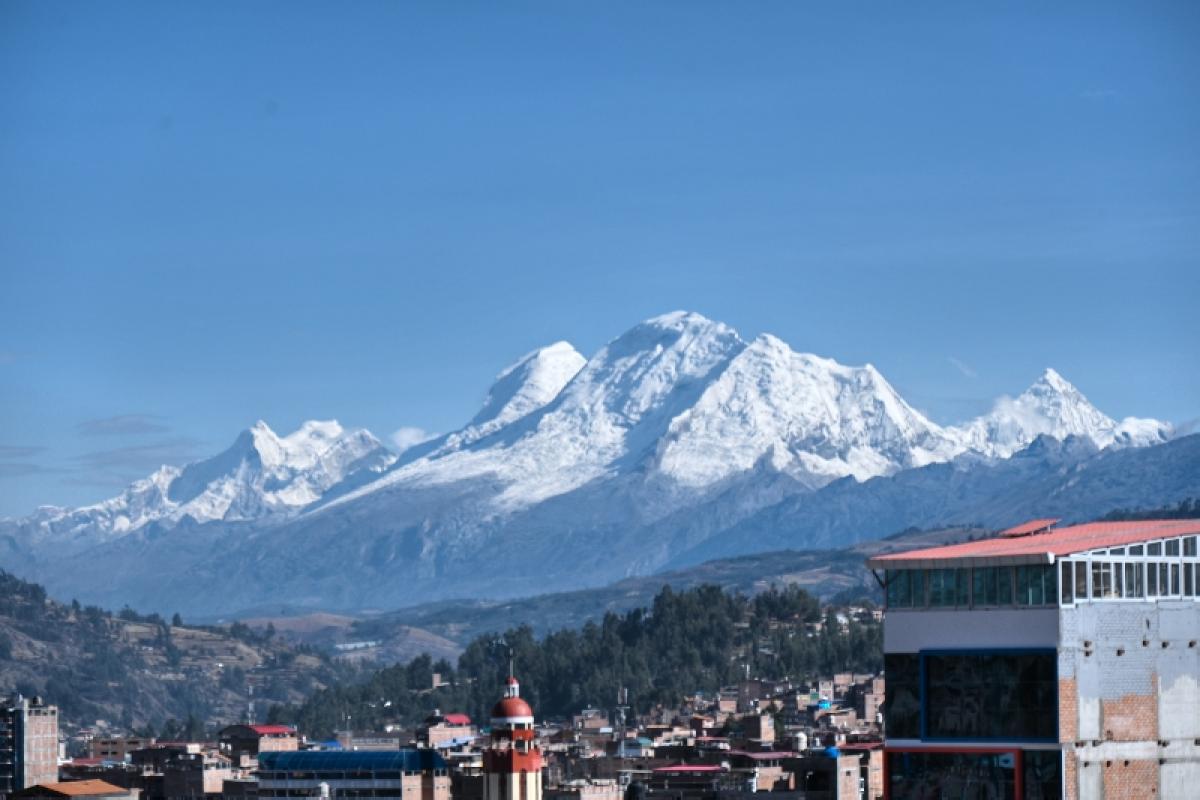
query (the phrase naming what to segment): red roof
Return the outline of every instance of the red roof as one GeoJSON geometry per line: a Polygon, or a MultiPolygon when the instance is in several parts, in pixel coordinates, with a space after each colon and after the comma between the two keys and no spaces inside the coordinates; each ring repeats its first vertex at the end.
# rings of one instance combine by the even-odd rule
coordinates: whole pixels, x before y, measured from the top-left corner
{"type": "Polygon", "coordinates": [[[1059,521],[1059,518],[1047,518],[1043,519],[1032,520],[1010,528],[1000,532],[999,536],[1010,537],[1022,536],[1048,530],[1059,521]]]}
{"type": "Polygon", "coordinates": [[[1086,523],[1029,535],[1001,536],[989,539],[872,557],[867,563],[870,568],[910,567],[969,566],[973,564],[1049,564],[1057,558],[1077,553],[1169,537],[1200,534],[1200,520],[1156,520],[1086,523]]]}
{"type": "Polygon", "coordinates": [[[491,715],[493,719],[498,719],[532,717],[534,712],[526,701],[518,697],[507,697],[502,699],[493,707],[491,715]]]}
{"type": "Polygon", "coordinates": [[[260,724],[247,726],[258,735],[294,735],[296,731],[291,726],[275,724],[260,724]]]}
{"type": "Polygon", "coordinates": [[[467,726],[471,725],[471,720],[468,715],[460,713],[452,713],[444,715],[445,722],[450,725],[461,726],[467,726]]]}

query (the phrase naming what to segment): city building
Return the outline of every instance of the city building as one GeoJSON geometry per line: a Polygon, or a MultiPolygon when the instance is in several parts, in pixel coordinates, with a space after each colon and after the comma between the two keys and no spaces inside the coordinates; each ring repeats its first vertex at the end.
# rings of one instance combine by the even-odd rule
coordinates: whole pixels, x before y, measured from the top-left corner
{"type": "Polygon", "coordinates": [[[114,737],[95,737],[90,740],[89,745],[90,757],[100,759],[115,761],[125,761],[133,751],[153,746],[156,741],[153,737],[134,737],[116,736],[114,737]]]}
{"type": "Polygon", "coordinates": [[[257,773],[259,781],[257,796],[261,798],[308,797],[326,796],[336,798],[372,798],[376,800],[451,800],[451,781],[445,760],[434,749],[406,749],[392,752],[372,751],[277,751],[260,753],[257,773]]]}
{"type": "Polygon", "coordinates": [[[286,752],[299,750],[299,742],[296,730],[290,726],[274,724],[241,724],[228,726],[218,733],[220,747],[237,765],[244,756],[252,757],[264,752],[286,752]]]}
{"type": "Polygon", "coordinates": [[[426,718],[417,731],[416,737],[419,744],[430,747],[438,747],[446,743],[458,743],[472,740],[478,733],[468,715],[460,713],[452,713],[442,714],[439,710],[435,710],[433,714],[426,718]]]}
{"type": "Polygon", "coordinates": [[[874,557],[867,562],[885,588],[885,781],[892,798],[919,796],[982,796],[1008,798],[1193,798],[1200,783],[1200,646],[1200,520],[1101,522],[1059,528],[1048,518],[1018,526],[990,539],[874,557]]]}
{"type": "Polygon", "coordinates": [[[533,712],[528,703],[519,696],[519,682],[511,674],[507,679],[504,695],[492,709],[490,741],[484,755],[484,773],[483,800],[542,800],[542,754],[535,737],[533,712]]]}
{"type": "Polygon", "coordinates": [[[58,781],[59,732],[57,707],[44,704],[39,697],[25,698],[18,694],[0,701],[0,800],[4,800],[17,791],[39,784],[49,784],[58,781]]]}

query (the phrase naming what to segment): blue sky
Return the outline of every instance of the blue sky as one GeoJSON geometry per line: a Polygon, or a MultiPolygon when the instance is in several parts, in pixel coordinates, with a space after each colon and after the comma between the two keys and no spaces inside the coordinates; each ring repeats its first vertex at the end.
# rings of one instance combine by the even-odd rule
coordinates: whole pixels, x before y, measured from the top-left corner
{"type": "Polygon", "coordinates": [[[873,362],[911,402],[942,423],[984,412],[995,395],[1018,392],[1053,365],[1111,416],[1200,417],[1200,7],[1194,3],[1055,4],[565,3],[6,3],[0,8],[0,515],[99,500],[156,466],[218,451],[259,417],[283,433],[307,418],[333,418],[386,435],[401,426],[447,431],[472,416],[497,370],[533,347],[566,338],[587,355],[642,318],[682,307],[847,363],[873,362]]]}

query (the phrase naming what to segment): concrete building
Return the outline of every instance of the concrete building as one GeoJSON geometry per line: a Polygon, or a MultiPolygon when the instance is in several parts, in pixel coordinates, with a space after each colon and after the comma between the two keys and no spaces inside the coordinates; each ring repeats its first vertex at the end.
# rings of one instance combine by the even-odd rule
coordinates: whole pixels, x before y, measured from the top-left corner
{"type": "Polygon", "coordinates": [[[125,761],[133,751],[153,746],[156,741],[153,737],[94,737],[89,741],[89,757],[114,761],[125,761]]]}
{"type": "Polygon", "coordinates": [[[38,696],[31,699],[15,695],[0,701],[0,800],[10,797],[14,792],[39,784],[50,784],[58,781],[59,732],[57,707],[44,704],[38,696]]]}
{"type": "Polygon", "coordinates": [[[1195,798],[1200,784],[1200,646],[1200,520],[1106,522],[1054,528],[1055,520],[1036,520],[986,540],[874,557],[867,562],[886,588],[887,608],[884,621],[886,781],[891,797],[980,795],[1009,798],[1195,798]]]}
{"type": "Polygon", "coordinates": [[[367,751],[356,752],[338,751],[261,752],[258,759],[258,798],[316,797],[325,792],[332,798],[372,798],[376,800],[451,800],[451,781],[445,760],[433,749],[407,749],[393,752],[367,751]]]}
{"type": "Polygon", "coordinates": [[[241,762],[243,756],[253,757],[264,752],[287,752],[299,750],[299,742],[296,730],[291,726],[275,724],[230,725],[218,732],[219,746],[236,764],[241,762]]]}

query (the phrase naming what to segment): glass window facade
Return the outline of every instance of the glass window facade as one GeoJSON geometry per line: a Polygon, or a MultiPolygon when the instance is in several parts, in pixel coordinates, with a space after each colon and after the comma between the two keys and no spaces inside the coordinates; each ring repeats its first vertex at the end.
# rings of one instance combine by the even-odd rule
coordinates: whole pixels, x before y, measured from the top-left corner
{"type": "Polygon", "coordinates": [[[885,654],[884,661],[886,686],[885,701],[883,710],[885,731],[888,738],[907,739],[916,739],[920,737],[921,694],[920,689],[920,656],[916,654],[885,654]]]}
{"type": "Polygon", "coordinates": [[[1037,607],[1115,600],[1151,600],[1161,597],[1194,599],[1200,597],[1200,536],[1187,536],[1142,544],[1117,547],[1058,558],[1058,564],[955,568],[890,570],[886,571],[887,603],[889,608],[980,608],[1018,606],[1037,607]]]}
{"type": "Polygon", "coordinates": [[[987,739],[1056,741],[1057,736],[1057,661],[1053,651],[1032,652],[954,653],[933,653],[923,655],[924,690],[923,699],[925,739],[987,739]],[[996,709],[1005,709],[1003,714],[996,713],[996,709]]]}
{"type": "Polygon", "coordinates": [[[990,753],[969,753],[888,752],[887,757],[890,798],[957,798],[1009,800],[1015,797],[1016,785],[1016,754],[1012,752],[990,753]]]}

